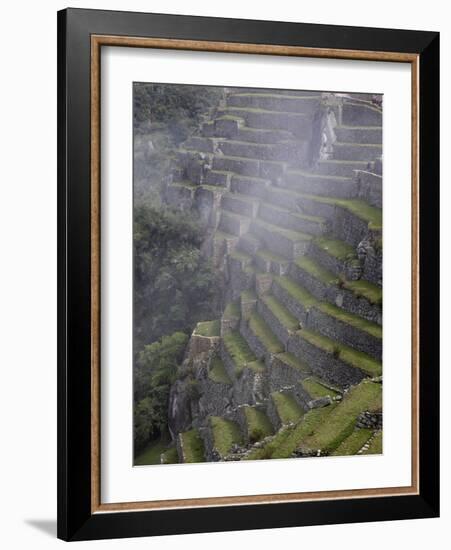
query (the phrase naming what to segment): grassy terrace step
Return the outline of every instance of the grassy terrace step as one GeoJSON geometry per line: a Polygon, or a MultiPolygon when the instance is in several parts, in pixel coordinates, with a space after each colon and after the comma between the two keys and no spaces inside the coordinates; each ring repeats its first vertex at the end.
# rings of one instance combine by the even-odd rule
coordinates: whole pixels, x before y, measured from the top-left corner
{"type": "Polygon", "coordinates": [[[244,234],[246,235],[241,236],[238,244],[238,248],[250,254],[255,254],[260,248],[261,250],[262,245],[261,241],[255,236],[249,233],[244,234]]]}
{"type": "Polygon", "coordinates": [[[286,208],[262,201],[260,205],[259,213],[259,217],[265,221],[289,230],[310,234],[319,235],[323,233],[325,229],[325,219],[321,217],[308,215],[286,208]]]}
{"type": "Polygon", "coordinates": [[[336,141],[333,146],[333,153],[334,159],[351,160],[360,160],[369,161],[381,157],[382,153],[382,144],[360,143],[340,142],[336,141]]]}
{"type": "Polygon", "coordinates": [[[260,298],[261,301],[287,330],[293,331],[299,328],[299,321],[290,313],[288,309],[283,306],[273,295],[265,295],[260,298]]]}
{"type": "Polygon", "coordinates": [[[251,332],[255,335],[265,348],[267,352],[273,354],[277,354],[285,351],[283,346],[273,333],[262,317],[258,313],[254,311],[251,315],[249,321],[249,328],[251,332]]]}
{"type": "Polygon", "coordinates": [[[285,258],[265,249],[260,249],[255,253],[254,257],[256,266],[263,271],[273,273],[277,275],[285,274],[288,270],[290,263],[290,261],[285,258]]]}
{"type": "Polygon", "coordinates": [[[284,180],[284,184],[290,188],[301,193],[330,196],[340,198],[348,198],[357,196],[358,187],[356,181],[351,177],[333,175],[317,174],[311,172],[307,172],[299,170],[288,170],[285,175],[284,180]]]}
{"type": "Polygon", "coordinates": [[[213,320],[211,321],[199,322],[196,326],[194,333],[196,335],[208,337],[220,337],[220,320],[213,320]]]}
{"type": "Polygon", "coordinates": [[[350,142],[353,143],[357,142],[362,143],[382,143],[382,127],[368,126],[347,126],[343,125],[341,126],[337,126],[334,130],[340,142],[346,143],[350,142]]]}
{"type": "Polygon", "coordinates": [[[343,288],[352,291],[355,295],[357,297],[365,298],[369,303],[377,305],[382,305],[382,290],[380,287],[362,279],[355,281],[346,281],[342,282],[343,288]]]}
{"type": "Polygon", "coordinates": [[[233,360],[235,367],[235,373],[239,376],[245,368],[249,368],[258,372],[264,371],[264,366],[259,362],[245,340],[238,331],[234,331],[225,335],[223,339],[224,346],[227,352],[233,360]]]}
{"type": "Polygon", "coordinates": [[[290,458],[295,450],[302,444],[304,440],[311,436],[318,427],[327,423],[331,413],[335,410],[336,406],[333,404],[325,407],[313,409],[306,413],[295,427],[291,430],[287,431],[286,435],[274,448],[272,454],[267,458],[290,458]]]}
{"type": "Polygon", "coordinates": [[[251,223],[251,218],[241,215],[233,213],[229,211],[222,209],[221,214],[219,226],[220,229],[225,231],[238,237],[242,235],[247,232],[251,223]]]}
{"type": "Polygon", "coordinates": [[[276,143],[266,144],[268,143],[258,143],[228,139],[219,142],[219,150],[226,156],[237,156],[264,161],[289,161],[301,159],[301,154],[306,155],[307,149],[307,143],[303,141],[288,140],[284,142],[280,141],[276,143]]]}
{"type": "Polygon", "coordinates": [[[234,213],[237,214],[249,217],[255,217],[258,211],[259,204],[259,200],[255,198],[250,196],[237,193],[227,193],[222,196],[221,207],[234,213]]]}
{"type": "Polygon", "coordinates": [[[230,420],[215,416],[211,416],[209,420],[213,441],[213,446],[222,458],[229,453],[233,444],[242,444],[243,438],[238,424],[230,420]]]}
{"type": "Polygon", "coordinates": [[[317,428],[312,435],[307,438],[302,442],[301,447],[313,450],[321,450],[321,453],[328,454],[332,452],[353,432],[357,418],[361,412],[368,410],[373,410],[380,407],[382,396],[382,385],[365,380],[358,385],[350,389],[343,399],[328,417],[326,422],[317,428]]]}
{"type": "Polygon", "coordinates": [[[264,221],[259,219],[254,219],[251,224],[250,231],[258,236],[265,244],[268,249],[287,258],[292,259],[301,254],[305,253],[312,236],[305,233],[290,230],[264,221]]]}
{"type": "Polygon", "coordinates": [[[284,94],[268,93],[240,93],[230,95],[227,100],[228,107],[251,107],[267,109],[278,111],[289,111],[295,113],[302,111],[310,112],[318,108],[321,100],[320,96],[300,96],[284,94]]]}
{"type": "Polygon", "coordinates": [[[347,259],[352,258],[356,256],[356,252],[354,248],[344,241],[327,237],[322,236],[315,239],[314,243],[318,248],[337,259],[343,261],[347,259]]]}
{"type": "Polygon", "coordinates": [[[339,392],[326,385],[316,378],[314,377],[309,377],[302,380],[301,383],[302,387],[312,399],[320,399],[326,397],[334,398],[338,396],[339,392]]]}
{"type": "Polygon", "coordinates": [[[229,258],[233,260],[235,260],[239,262],[245,267],[251,265],[253,261],[253,257],[249,254],[240,250],[234,250],[229,254],[229,258]]]}
{"type": "Polygon", "coordinates": [[[254,407],[248,406],[243,407],[246,420],[248,437],[250,442],[255,442],[265,438],[273,433],[273,428],[270,421],[264,412],[254,407]]]}
{"type": "Polygon", "coordinates": [[[216,171],[228,171],[245,176],[251,176],[258,177],[260,172],[259,160],[252,159],[244,157],[220,155],[215,155],[213,159],[213,169],[216,171]]]}
{"type": "Polygon", "coordinates": [[[368,161],[361,161],[363,160],[354,161],[333,159],[327,160],[320,160],[315,168],[314,172],[318,174],[324,174],[331,175],[352,177],[355,170],[365,170],[368,165],[368,161]]]}
{"type": "Polygon", "coordinates": [[[313,346],[334,357],[354,368],[358,368],[370,376],[375,377],[382,375],[382,364],[378,361],[367,355],[341,343],[326,337],[318,333],[304,329],[297,332],[298,336],[306,341],[313,346]]]}
{"type": "Polygon", "coordinates": [[[307,256],[303,256],[295,260],[295,265],[322,283],[327,286],[334,285],[338,283],[338,277],[333,273],[328,270],[311,258],[307,256]]]}
{"type": "Polygon", "coordinates": [[[216,383],[227,384],[227,385],[232,384],[232,382],[226,370],[222,361],[219,357],[215,356],[212,360],[210,368],[208,375],[209,379],[216,383]]]}
{"type": "Polygon", "coordinates": [[[272,292],[283,305],[303,324],[307,322],[308,313],[313,306],[317,303],[317,299],[303,287],[295,282],[290,278],[286,276],[276,276],[273,280],[272,292]]]}
{"type": "Polygon", "coordinates": [[[338,307],[329,303],[323,302],[317,305],[318,309],[325,314],[343,323],[345,323],[359,330],[367,333],[375,338],[382,339],[382,327],[379,325],[366,320],[356,315],[349,313],[338,307]]]}
{"type": "Polygon", "coordinates": [[[296,356],[288,352],[284,352],[276,356],[279,361],[284,364],[298,371],[300,375],[305,375],[311,372],[308,366],[297,358],[296,356]]]}
{"type": "Polygon", "coordinates": [[[180,442],[182,450],[183,456],[184,457],[180,457],[181,461],[188,463],[196,463],[205,461],[204,447],[203,442],[200,436],[198,431],[196,429],[192,429],[192,430],[185,432],[179,434],[180,442]]]}
{"type": "Polygon", "coordinates": [[[295,139],[291,132],[283,130],[261,129],[245,127],[241,127],[235,136],[237,140],[255,143],[275,143],[295,139]]]}
{"type": "Polygon", "coordinates": [[[356,455],[358,452],[370,438],[372,434],[372,431],[368,429],[354,429],[354,431],[345,439],[340,444],[331,454],[334,456],[343,456],[356,455]]]}
{"type": "Polygon", "coordinates": [[[303,410],[296,401],[293,395],[289,393],[273,392],[271,396],[273,402],[278,416],[282,425],[293,423],[296,423],[303,416],[303,410]]]}

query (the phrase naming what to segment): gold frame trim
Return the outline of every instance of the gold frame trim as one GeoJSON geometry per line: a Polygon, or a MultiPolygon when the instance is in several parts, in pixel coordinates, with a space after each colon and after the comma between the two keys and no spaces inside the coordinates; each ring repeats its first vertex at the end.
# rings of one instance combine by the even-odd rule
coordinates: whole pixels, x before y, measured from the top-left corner
{"type": "Polygon", "coordinates": [[[382,497],[419,494],[419,195],[419,55],[394,52],[383,52],[254,44],[102,35],[91,35],[91,42],[91,339],[91,513],[98,513],[140,510],[154,510],[276,503],[375,497],[382,497]],[[237,53],[307,57],[411,63],[412,123],[412,192],[411,196],[412,228],[412,388],[412,477],[410,486],[367,489],[257,495],[199,498],[137,502],[101,503],[100,492],[100,184],[100,52],[102,46],[112,46],[237,53]]]}

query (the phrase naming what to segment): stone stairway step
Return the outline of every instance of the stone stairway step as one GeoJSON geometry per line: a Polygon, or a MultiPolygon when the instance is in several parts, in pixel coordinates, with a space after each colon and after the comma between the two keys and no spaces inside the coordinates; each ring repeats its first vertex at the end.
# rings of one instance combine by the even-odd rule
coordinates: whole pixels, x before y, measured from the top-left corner
{"type": "Polygon", "coordinates": [[[264,243],[266,248],[275,253],[282,255],[288,259],[292,259],[305,253],[309,245],[311,239],[311,235],[282,228],[259,219],[253,219],[250,228],[251,233],[255,235],[264,243]]]}
{"type": "Polygon", "coordinates": [[[288,351],[305,360],[315,374],[327,382],[341,387],[345,387],[358,383],[366,376],[375,377],[382,375],[382,367],[381,363],[368,355],[313,331],[304,329],[297,332],[295,338],[291,338],[288,343],[288,351]]]}
{"type": "Polygon", "coordinates": [[[312,240],[308,254],[310,258],[332,273],[337,277],[348,273],[351,269],[360,269],[360,264],[355,249],[345,241],[324,236],[320,236],[312,240]]]}
{"type": "Polygon", "coordinates": [[[347,198],[356,197],[358,190],[357,182],[353,178],[349,177],[319,174],[315,174],[310,172],[288,170],[284,177],[284,184],[289,188],[304,194],[323,195],[328,197],[347,198]]]}
{"type": "Polygon", "coordinates": [[[257,268],[264,272],[271,273],[278,275],[284,275],[289,271],[290,261],[283,257],[264,249],[260,249],[254,253],[254,262],[257,268]]]}
{"type": "Polygon", "coordinates": [[[218,112],[219,117],[229,115],[244,119],[246,126],[251,128],[277,130],[284,130],[292,132],[295,136],[301,139],[309,140],[312,128],[311,120],[311,116],[303,113],[299,113],[275,111],[253,108],[229,107],[218,112]]]}
{"type": "Polygon", "coordinates": [[[267,416],[260,408],[251,406],[245,406],[240,409],[244,415],[244,424],[245,438],[248,442],[253,443],[261,440],[273,434],[274,432],[272,424],[267,416]]]}
{"type": "Polygon", "coordinates": [[[289,230],[316,235],[322,235],[326,229],[326,223],[325,219],[317,216],[309,216],[295,211],[291,211],[285,208],[262,201],[259,210],[259,217],[267,222],[289,230]]]}
{"type": "Polygon", "coordinates": [[[227,193],[222,196],[221,205],[222,208],[236,214],[249,217],[250,218],[256,217],[259,207],[259,200],[251,196],[245,195],[238,193],[227,193]]]}
{"type": "Polygon", "coordinates": [[[205,462],[205,451],[203,442],[197,429],[193,429],[179,434],[176,441],[178,454],[180,463],[192,463],[205,462]]]}
{"type": "Polygon", "coordinates": [[[218,144],[218,140],[214,138],[198,136],[190,136],[186,141],[181,144],[181,148],[185,150],[189,150],[208,153],[214,153],[216,150],[218,144]]]}
{"type": "Polygon", "coordinates": [[[358,186],[358,198],[363,201],[376,208],[381,209],[382,207],[382,197],[383,183],[382,176],[368,171],[356,171],[356,178],[358,186]]]}
{"type": "Polygon", "coordinates": [[[250,316],[248,321],[242,320],[240,324],[240,332],[255,355],[258,359],[263,360],[268,364],[272,355],[280,353],[286,350],[283,345],[274,334],[271,329],[258,312],[254,311],[250,316]]]}
{"type": "Polygon", "coordinates": [[[372,105],[361,102],[350,102],[352,101],[344,103],[342,107],[340,125],[353,126],[371,126],[382,127],[382,110],[372,105]]]}
{"type": "Polygon", "coordinates": [[[277,143],[281,141],[286,141],[293,140],[294,136],[291,132],[284,130],[260,129],[242,126],[238,131],[235,137],[240,141],[255,143],[266,143],[268,144],[277,143]]]}
{"type": "Polygon", "coordinates": [[[326,160],[320,160],[315,167],[313,171],[318,174],[349,177],[353,177],[355,170],[365,170],[368,166],[368,161],[360,160],[350,160],[328,159],[326,160]]]}
{"type": "Polygon", "coordinates": [[[266,93],[239,93],[229,95],[227,99],[227,107],[238,107],[263,109],[271,111],[277,111],[299,113],[311,113],[319,108],[321,99],[319,96],[302,96],[274,93],[270,94],[266,93]]]}
{"type": "Polygon", "coordinates": [[[233,380],[241,376],[245,369],[249,369],[255,372],[261,372],[264,370],[264,366],[259,362],[243,336],[237,331],[232,331],[224,336],[220,350],[221,359],[225,367],[230,378],[233,380]]]}
{"type": "Polygon", "coordinates": [[[344,143],[336,141],[333,146],[333,159],[350,160],[357,160],[370,161],[382,156],[382,144],[352,143],[344,143]]]}
{"type": "Polygon", "coordinates": [[[296,141],[292,140],[273,144],[267,144],[255,143],[247,141],[229,140],[219,140],[217,148],[223,155],[231,157],[242,157],[260,160],[272,161],[295,162],[302,162],[306,160],[308,149],[308,142],[302,141],[296,141]]]}
{"type": "Polygon", "coordinates": [[[208,434],[209,444],[205,445],[210,449],[209,453],[212,460],[216,461],[224,459],[230,452],[234,444],[241,445],[243,442],[243,436],[239,425],[234,421],[218,416],[210,416],[208,419],[208,434]]]}
{"type": "Polygon", "coordinates": [[[293,394],[289,392],[283,391],[281,392],[272,392],[270,396],[271,397],[268,408],[268,415],[272,422],[274,427],[278,430],[282,426],[296,423],[300,420],[304,413],[303,409],[301,408],[293,394]]]}
{"type": "Polygon", "coordinates": [[[257,307],[258,312],[272,331],[279,341],[286,345],[290,336],[300,328],[299,320],[273,295],[264,295],[258,300],[257,307]]]}
{"type": "Polygon", "coordinates": [[[318,450],[324,455],[330,454],[345,440],[353,433],[357,419],[360,413],[367,410],[372,410],[380,406],[382,398],[382,388],[381,384],[365,380],[349,390],[345,395],[343,399],[334,409],[327,418],[327,423],[317,426],[313,433],[303,440],[299,449],[309,455],[311,451],[317,452],[318,450]]]}
{"type": "Polygon", "coordinates": [[[356,455],[368,441],[371,437],[373,432],[369,429],[361,428],[355,428],[351,434],[341,442],[335,450],[330,454],[333,456],[347,456],[356,455]]]}
{"type": "Polygon", "coordinates": [[[343,125],[341,126],[337,126],[334,130],[339,141],[343,143],[382,143],[382,127],[372,126],[347,126],[343,125]]]}
{"type": "Polygon", "coordinates": [[[382,454],[383,450],[383,433],[381,429],[371,438],[369,442],[369,446],[360,453],[358,454],[369,455],[378,454],[382,454]]]}
{"type": "Polygon", "coordinates": [[[219,225],[219,229],[233,235],[240,236],[246,233],[249,229],[252,220],[250,218],[236,214],[234,214],[226,210],[222,210],[219,225]]]}

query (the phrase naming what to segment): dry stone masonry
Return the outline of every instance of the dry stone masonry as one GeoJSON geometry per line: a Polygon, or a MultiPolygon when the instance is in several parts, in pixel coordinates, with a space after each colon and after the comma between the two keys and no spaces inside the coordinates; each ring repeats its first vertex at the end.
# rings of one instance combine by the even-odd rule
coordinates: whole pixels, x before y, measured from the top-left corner
{"type": "Polygon", "coordinates": [[[211,258],[223,288],[223,317],[199,323],[192,336],[179,378],[170,391],[169,425],[180,462],[187,462],[381,453],[382,434],[382,111],[370,96],[249,89],[244,91],[230,90],[210,120],[176,152],[176,165],[165,192],[165,202],[182,210],[193,209],[208,229],[202,252],[211,258]]]}

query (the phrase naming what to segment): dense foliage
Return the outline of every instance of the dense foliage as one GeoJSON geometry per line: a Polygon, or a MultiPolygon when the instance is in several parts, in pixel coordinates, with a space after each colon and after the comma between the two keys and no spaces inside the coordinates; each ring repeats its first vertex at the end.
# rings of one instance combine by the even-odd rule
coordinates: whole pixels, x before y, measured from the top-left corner
{"type": "Polygon", "coordinates": [[[169,336],[164,336],[158,341],[144,347],[140,353],[135,365],[134,376],[135,399],[134,422],[134,438],[135,452],[139,452],[149,441],[165,433],[167,428],[168,403],[170,386],[176,378],[178,367],[182,360],[188,337],[185,333],[176,332],[169,336]]]}

